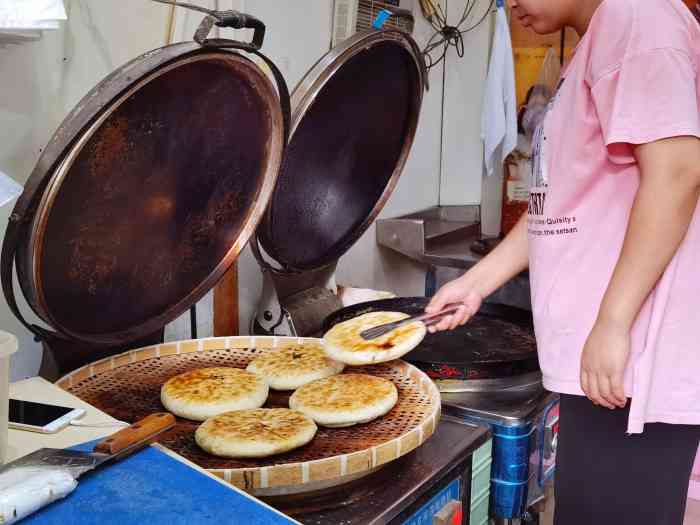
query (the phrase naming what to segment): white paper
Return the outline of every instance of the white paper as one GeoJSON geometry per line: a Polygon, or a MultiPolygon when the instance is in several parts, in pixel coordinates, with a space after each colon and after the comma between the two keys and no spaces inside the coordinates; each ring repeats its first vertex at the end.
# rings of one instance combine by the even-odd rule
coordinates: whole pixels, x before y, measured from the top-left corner
{"type": "Polygon", "coordinates": [[[19,196],[23,192],[23,187],[13,179],[1,171],[0,172],[0,206],[3,206],[19,196]]]}
{"type": "Polygon", "coordinates": [[[2,0],[0,3],[0,32],[3,30],[36,30],[59,29],[59,21],[66,20],[67,17],[63,0],[2,0]]]}

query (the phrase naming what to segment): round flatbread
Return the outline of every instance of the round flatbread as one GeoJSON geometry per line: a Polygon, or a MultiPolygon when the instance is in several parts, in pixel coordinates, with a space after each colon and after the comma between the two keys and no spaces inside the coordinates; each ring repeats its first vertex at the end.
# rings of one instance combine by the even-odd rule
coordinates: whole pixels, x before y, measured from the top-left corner
{"type": "Polygon", "coordinates": [[[248,371],[262,375],[266,380],[271,388],[277,390],[294,390],[310,382],[337,374],[343,371],[345,365],[328,357],[320,343],[309,343],[272,350],[254,359],[247,367],[248,371]]]}
{"type": "Polygon", "coordinates": [[[303,413],[320,425],[328,427],[345,427],[368,422],[386,414],[394,407],[398,399],[398,393],[395,385],[389,380],[365,374],[341,374],[309,383],[295,391],[290,398],[289,407],[303,413]]]}
{"type": "Polygon", "coordinates": [[[327,332],[324,337],[324,347],[328,356],[335,360],[351,365],[363,365],[386,362],[399,358],[414,349],[422,341],[426,334],[426,326],[420,321],[411,323],[373,340],[367,341],[360,336],[360,332],[374,327],[408,318],[407,314],[396,312],[372,312],[354,318],[336,325],[327,332]]]}
{"type": "Polygon", "coordinates": [[[261,407],[267,399],[269,388],[266,381],[262,376],[237,368],[216,367],[193,370],[176,376],[168,380],[161,389],[161,400],[166,409],[178,416],[195,421],[202,421],[227,411],[248,409],[261,407]]]}
{"type": "Polygon", "coordinates": [[[207,452],[217,456],[231,458],[260,458],[286,452],[302,446],[311,441],[317,431],[317,427],[313,420],[298,411],[282,408],[258,409],[227,412],[207,420],[196,430],[195,439],[198,445],[207,452]]]}

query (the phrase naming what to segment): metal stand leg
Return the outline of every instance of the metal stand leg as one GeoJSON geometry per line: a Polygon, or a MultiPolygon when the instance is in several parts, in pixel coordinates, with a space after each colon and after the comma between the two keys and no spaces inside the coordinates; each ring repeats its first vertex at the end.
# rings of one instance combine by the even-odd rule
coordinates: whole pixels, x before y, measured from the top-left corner
{"type": "Polygon", "coordinates": [[[520,518],[514,518],[510,519],[504,518],[491,518],[490,525],[540,525],[540,514],[528,511],[520,518]]]}

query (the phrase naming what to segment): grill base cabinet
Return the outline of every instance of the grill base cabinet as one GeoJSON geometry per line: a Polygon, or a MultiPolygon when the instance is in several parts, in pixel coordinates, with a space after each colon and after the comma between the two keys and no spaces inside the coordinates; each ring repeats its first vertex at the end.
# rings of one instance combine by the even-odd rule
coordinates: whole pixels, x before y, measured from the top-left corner
{"type": "Polygon", "coordinates": [[[489,487],[489,476],[491,460],[491,437],[488,428],[471,424],[443,415],[435,434],[416,450],[357,482],[338,488],[325,497],[309,495],[294,504],[287,499],[269,503],[306,525],[488,525],[489,487]]]}
{"type": "Polygon", "coordinates": [[[497,525],[527,523],[531,506],[545,498],[545,486],[554,477],[559,411],[558,395],[547,392],[538,385],[534,385],[529,388],[508,392],[443,394],[443,411],[463,421],[486,426],[492,432],[492,441],[490,483],[490,515],[497,525]]]}

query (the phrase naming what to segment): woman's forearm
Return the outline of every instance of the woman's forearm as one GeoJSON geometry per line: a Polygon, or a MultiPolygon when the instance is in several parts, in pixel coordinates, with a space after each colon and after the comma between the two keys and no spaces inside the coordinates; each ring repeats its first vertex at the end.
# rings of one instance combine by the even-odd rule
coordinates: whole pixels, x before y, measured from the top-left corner
{"type": "Polygon", "coordinates": [[[637,158],[640,165],[641,176],[640,185],[631,213],[625,239],[621,253],[599,311],[599,320],[611,322],[629,328],[633,323],[646,299],[655,286],[684,239],[696,208],[700,194],[700,141],[693,138],[679,138],[637,147],[637,158]]]}
{"type": "Polygon", "coordinates": [[[461,279],[468,283],[485,298],[528,267],[527,214],[524,214],[513,229],[495,249],[465,274],[461,279]]]}

